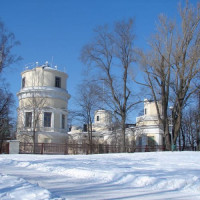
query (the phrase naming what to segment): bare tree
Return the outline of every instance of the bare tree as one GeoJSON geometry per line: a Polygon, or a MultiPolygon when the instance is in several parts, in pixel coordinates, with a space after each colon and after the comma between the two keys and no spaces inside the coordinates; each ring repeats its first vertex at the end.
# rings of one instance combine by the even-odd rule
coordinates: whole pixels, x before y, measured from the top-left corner
{"type": "Polygon", "coordinates": [[[90,147],[90,153],[94,152],[93,151],[92,147],[93,141],[93,124],[94,114],[97,109],[100,108],[101,105],[99,96],[101,95],[101,90],[98,86],[98,85],[93,82],[84,81],[83,83],[78,86],[78,97],[76,100],[79,110],[75,112],[77,113],[76,114],[80,119],[81,117],[82,122],[87,125],[88,138],[88,142],[90,147]]]}
{"type": "MultiPolygon", "coordinates": [[[[14,99],[12,94],[7,90],[7,86],[4,85],[0,87],[0,152],[1,154],[2,150],[3,143],[5,140],[10,138],[10,136],[12,125],[11,110],[13,107],[14,103],[14,99]]],[[[2,79],[1,81],[3,82],[2,79]]]]}
{"type": "Polygon", "coordinates": [[[184,9],[180,7],[181,27],[173,21],[166,18],[163,15],[159,17],[159,23],[156,35],[155,33],[150,43],[151,48],[150,53],[145,54],[141,51],[138,51],[141,57],[140,63],[142,64],[146,77],[146,82],[144,85],[150,88],[154,101],[155,101],[159,120],[163,127],[166,147],[169,151],[171,142],[175,145],[180,131],[182,112],[184,106],[190,97],[197,89],[193,83],[194,80],[199,72],[199,63],[200,37],[199,22],[200,18],[199,13],[200,4],[198,4],[195,10],[187,1],[184,9]],[[169,102],[173,103],[173,141],[170,140],[169,130],[168,123],[169,125],[168,106],[169,102]],[[161,101],[162,105],[162,111],[159,111],[158,106],[158,101],[161,101]]]}
{"type": "Polygon", "coordinates": [[[127,117],[128,112],[132,109],[135,104],[131,98],[133,94],[129,82],[129,74],[128,72],[135,60],[134,57],[134,46],[133,44],[135,37],[133,30],[133,20],[131,19],[127,21],[120,21],[115,23],[114,28],[110,31],[108,26],[99,27],[99,28],[95,30],[96,37],[94,39],[91,43],[83,47],[81,56],[82,60],[86,65],[90,66],[99,71],[99,79],[104,80],[105,86],[107,89],[106,94],[107,101],[112,102],[108,104],[113,108],[113,110],[120,118],[122,137],[122,144],[124,152],[125,150],[125,125],[127,117]]]}
{"type": "Polygon", "coordinates": [[[140,57],[139,61],[143,68],[141,69],[144,71],[145,77],[144,76],[145,83],[141,85],[147,86],[150,90],[153,98],[155,102],[158,118],[160,123],[162,124],[164,135],[166,147],[170,151],[170,143],[171,145],[169,130],[168,110],[169,98],[170,87],[171,73],[171,66],[173,51],[172,53],[173,47],[173,38],[174,26],[175,26],[173,22],[168,22],[167,18],[161,15],[159,18],[159,23],[157,27],[157,33],[154,34],[150,42],[150,51],[145,54],[141,51],[138,51],[140,57]],[[163,109],[159,109],[159,105],[161,103],[163,109]]]}
{"type": "MultiPolygon", "coordinates": [[[[12,94],[8,91],[8,87],[5,84],[4,80],[1,79],[0,82],[0,151],[1,153],[3,141],[9,137],[10,137],[10,131],[12,127],[12,123],[11,112],[14,102],[14,99],[12,94]]],[[[4,23],[3,23],[0,18],[0,76],[2,73],[4,68],[7,67],[17,61],[21,59],[22,58],[15,56],[17,55],[12,54],[12,50],[15,46],[19,44],[19,42],[15,40],[15,35],[7,30],[6,29],[4,23]]]]}
{"type": "Polygon", "coordinates": [[[4,68],[7,67],[12,64],[22,59],[20,58],[22,57],[17,56],[13,54],[12,55],[12,50],[15,46],[19,45],[19,41],[17,41],[16,42],[14,33],[8,31],[5,27],[4,23],[0,20],[0,74],[4,68]]]}
{"type": "Polygon", "coordinates": [[[48,112],[48,98],[46,95],[44,88],[40,89],[40,86],[43,84],[44,76],[43,70],[37,72],[35,67],[33,72],[34,74],[31,81],[32,86],[30,86],[28,91],[27,96],[23,97],[23,92],[19,94],[20,100],[19,98],[18,119],[18,139],[27,143],[33,143],[33,153],[36,153],[36,144],[38,141],[38,132],[41,131],[41,128],[44,127],[42,123],[43,123],[43,113],[46,109],[48,112]]]}
{"type": "Polygon", "coordinates": [[[186,103],[193,93],[194,94],[198,89],[195,83],[196,79],[195,79],[200,71],[200,3],[197,4],[195,8],[187,2],[185,7],[180,9],[181,22],[182,22],[180,31],[176,31],[176,36],[174,40],[174,48],[173,55],[174,61],[172,64],[173,73],[171,81],[171,87],[173,92],[172,95],[176,97],[173,100],[174,104],[173,115],[173,143],[176,144],[176,140],[179,135],[181,125],[182,113],[184,107],[186,103]]]}

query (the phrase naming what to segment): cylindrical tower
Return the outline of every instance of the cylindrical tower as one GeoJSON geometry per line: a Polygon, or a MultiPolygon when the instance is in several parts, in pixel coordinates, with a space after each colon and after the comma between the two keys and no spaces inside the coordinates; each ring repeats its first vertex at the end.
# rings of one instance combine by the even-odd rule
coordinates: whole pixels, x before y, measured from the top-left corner
{"type": "Polygon", "coordinates": [[[94,123],[94,130],[98,131],[105,130],[110,130],[112,126],[112,113],[110,111],[106,110],[97,110],[96,112],[95,110],[94,123]]]}
{"type": "Polygon", "coordinates": [[[18,114],[17,137],[20,141],[25,142],[48,143],[64,143],[67,137],[67,119],[68,111],[67,113],[68,100],[70,97],[66,89],[66,82],[68,75],[65,73],[53,68],[43,65],[32,69],[28,69],[21,73],[22,79],[21,90],[17,94],[19,101],[18,114]]]}

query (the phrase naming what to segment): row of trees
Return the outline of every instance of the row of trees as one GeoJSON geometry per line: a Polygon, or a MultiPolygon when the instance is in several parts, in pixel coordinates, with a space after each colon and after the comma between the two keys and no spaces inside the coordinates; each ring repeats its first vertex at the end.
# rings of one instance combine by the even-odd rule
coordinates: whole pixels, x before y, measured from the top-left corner
{"type": "MultiPolygon", "coordinates": [[[[194,8],[187,0],[185,7],[179,6],[179,18],[176,23],[175,19],[170,19],[163,15],[159,16],[156,31],[151,37],[149,41],[149,45],[146,51],[135,47],[134,21],[131,19],[127,21],[121,21],[114,24],[114,27],[102,26],[95,29],[95,36],[91,42],[84,46],[81,53],[81,59],[91,73],[93,78],[90,84],[94,84],[98,80],[104,82],[104,90],[98,101],[102,100],[113,112],[119,121],[122,134],[122,145],[124,149],[126,144],[125,133],[125,125],[127,120],[128,114],[138,103],[142,102],[141,96],[136,89],[140,84],[142,91],[146,91],[145,96],[149,95],[155,102],[159,121],[163,128],[166,149],[171,150],[171,145],[175,145],[183,129],[183,114],[193,102],[191,100],[196,93],[199,94],[200,52],[200,6],[199,2],[194,8]],[[138,64],[143,73],[144,77],[138,80],[133,74],[138,70],[138,64]],[[172,133],[173,137],[172,141],[169,130],[170,118],[172,118],[173,125],[172,133]],[[162,103],[162,110],[159,110],[159,103],[162,103]],[[172,106],[172,114],[169,110],[169,106],[172,106]],[[139,84],[136,86],[133,84],[139,84]]],[[[91,102],[84,102],[80,106],[86,114],[91,108],[91,102]],[[85,107],[90,104],[90,108],[85,107]]],[[[197,136],[199,133],[199,110],[198,110],[196,122],[197,130],[197,136]]],[[[91,101],[91,96],[96,94],[86,90],[84,94],[90,96],[91,101]]],[[[81,89],[80,97],[83,101],[84,88],[81,89]]],[[[91,124],[91,116],[87,116],[88,124],[91,124]]],[[[188,134],[187,129],[184,134],[188,134]]]]}

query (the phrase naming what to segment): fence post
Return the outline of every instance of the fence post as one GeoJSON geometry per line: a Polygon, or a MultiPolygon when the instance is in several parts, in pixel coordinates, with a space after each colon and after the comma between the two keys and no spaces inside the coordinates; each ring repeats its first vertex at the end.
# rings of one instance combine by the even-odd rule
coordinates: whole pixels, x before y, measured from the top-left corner
{"type": "Polygon", "coordinates": [[[10,144],[8,143],[6,143],[6,154],[9,154],[10,148],[10,144]]]}

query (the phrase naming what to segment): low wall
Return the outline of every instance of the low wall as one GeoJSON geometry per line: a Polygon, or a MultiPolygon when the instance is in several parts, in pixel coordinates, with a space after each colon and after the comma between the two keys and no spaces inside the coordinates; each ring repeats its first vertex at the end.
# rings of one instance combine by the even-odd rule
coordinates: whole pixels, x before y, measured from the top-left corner
{"type": "Polygon", "coordinates": [[[9,144],[9,154],[19,154],[19,143],[21,143],[17,140],[9,140],[7,141],[9,144]]]}

